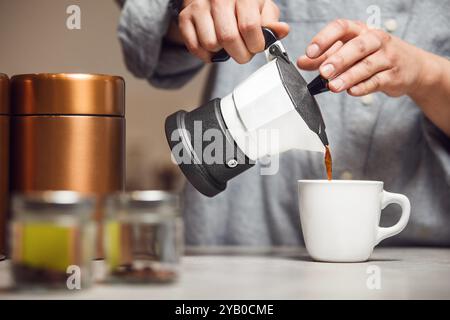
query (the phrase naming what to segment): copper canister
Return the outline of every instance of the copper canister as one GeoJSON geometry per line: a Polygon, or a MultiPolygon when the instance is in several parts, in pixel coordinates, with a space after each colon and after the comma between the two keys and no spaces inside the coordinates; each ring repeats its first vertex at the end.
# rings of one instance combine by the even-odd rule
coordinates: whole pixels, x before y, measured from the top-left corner
{"type": "MultiPolygon", "coordinates": [[[[122,77],[90,74],[29,74],[13,76],[11,80],[11,182],[12,192],[26,193],[35,191],[58,190],[68,190],[97,196],[98,202],[95,217],[98,221],[103,217],[104,198],[108,194],[123,190],[125,170],[125,85],[122,77]]],[[[101,230],[98,231],[97,256],[102,256],[101,243],[101,230]]]]}
{"type": "Polygon", "coordinates": [[[6,239],[6,223],[8,207],[8,178],[9,170],[8,166],[9,158],[9,78],[5,75],[0,73],[0,256],[5,255],[6,247],[5,243],[6,239]]]}

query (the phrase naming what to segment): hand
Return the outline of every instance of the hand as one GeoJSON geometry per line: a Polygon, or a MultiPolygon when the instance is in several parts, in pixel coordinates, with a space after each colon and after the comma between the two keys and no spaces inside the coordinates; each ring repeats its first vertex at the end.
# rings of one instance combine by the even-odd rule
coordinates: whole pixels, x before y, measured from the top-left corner
{"type": "Polygon", "coordinates": [[[345,90],[352,96],[362,96],[377,91],[383,92],[390,96],[411,95],[426,77],[426,70],[425,66],[428,53],[407,43],[402,40],[383,31],[375,29],[369,29],[364,23],[348,20],[336,20],[328,25],[313,38],[306,51],[306,55],[299,58],[297,63],[300,68],[307,70],[319,69],[322,76],[330,80],[329,85],[330,90],[334,92],[341,92],[345,90]]]}
{"type": "Polygon", "coordinates": [[[255,53],[263,51],[265,44],[264,37],[261,29],[262,25],[269,28],[280,38],[285,37],[289,31],[288,25],[279,21],[279,8],[270,0],[185,0],[179,15],[179,30],[184,43],[189,51],[194,55],[206,62],[210,62],[213,54],[223,48],[236,61],[241,64],[249,61],[255,53]]]}

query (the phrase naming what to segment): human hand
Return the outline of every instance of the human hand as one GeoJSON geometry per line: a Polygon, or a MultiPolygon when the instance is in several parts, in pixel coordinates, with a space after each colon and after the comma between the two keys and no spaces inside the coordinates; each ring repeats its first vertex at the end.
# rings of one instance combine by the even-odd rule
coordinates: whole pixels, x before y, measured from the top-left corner
{"type": "Polygon", "coordinates": [[[279,10],[272,0],[184,0],[179,16],[179,30],[183,41],[189,51],[194,55],[206,62],[210,62],[214,53],[224,48],[231,57],[240,64],[248,62],[254,54],[264,50],[265,42],[261,27],[268,27],[281,39],[289,33],[289,26],[285,23],[279,21],[279,10]]]}
{"type": "Polygon", "coordinates": [[[365,23],[349,20],[339,19],[331,23],[322,30],[312,39],[311,44],[307,47],[306,54],[298,59],[297,64],[301,69],[308,70],[319,69],[322,76],[330,80],[329,85],[330,90],[334,92],[341,92],[345,90],[352,96],[362,96],[377,91],[383,92],[390,96],[411,95],[426,77],[426,70],[427,52],[413,46],[398,38],[378,29],[370,29],[365,23]]]}

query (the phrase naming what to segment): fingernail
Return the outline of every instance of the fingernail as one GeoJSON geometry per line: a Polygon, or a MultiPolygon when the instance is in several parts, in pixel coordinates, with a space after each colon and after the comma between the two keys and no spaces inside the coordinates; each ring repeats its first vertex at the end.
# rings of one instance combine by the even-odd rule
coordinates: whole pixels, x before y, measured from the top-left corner
{"type": "Polygon", "coordinates": [[[327,64],[321,67],[320,66],[320,71],[322,75],[323,76],[327,78],[329,77],[334,73],[335,69],[333,65],[331,64],[327,64]]]}
{"type": "Polygon", "coordinates": [[[308,46],[306,50],[306,54],[311,58],[314,58],[318,56],[320,49],[318,45],[316,44],[312,44],[308,46]]]}
{"type": "Polygon", "coordinates": [[[344,85],[344,83],[342,79],[338,78],[334,79],[329,83],[329,85],[330,87],[337,91],[339,91],[344,85]]]}
{"type": "Polygon", "coordinates": [[[361,89],[357,86],[353,86],[355,87],[350,88],[350,93],[355,95],[359,95],[361,93],[361,89]]]}

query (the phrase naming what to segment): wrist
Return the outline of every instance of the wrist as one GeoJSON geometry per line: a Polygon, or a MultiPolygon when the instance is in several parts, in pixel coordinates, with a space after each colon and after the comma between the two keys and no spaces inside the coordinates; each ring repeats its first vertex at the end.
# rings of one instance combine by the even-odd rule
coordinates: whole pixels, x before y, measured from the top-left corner
{"type": "Polygon", "coordinates": [[[169,25],[169,27],[165,36],[165,39],[172,43],[179,45],[184,45],[184,42],[178,25],[175,19],[172,19],[169,25]]]}
{"type": "Polygon", "coordinates": [[[181,11],[184,5],[184,0],[170,0],[169,3],[169,11],[172,17],[176,19],[181,11]]]}
{"type": "Polygon", "coordinates": [[[171,19],[168,29],[165,36],[165,39],[172,43],[181,45],[185,45],[178,25],[178,17],[180,13],[184,6],[184,0],[170,0],[168,8],[169,8],[169,12],[171,19]]]}
{"type": "Polygon", "coordinates": [[[433,90],[442,83],[443,72],[444,68],[442,64],[444,59],[439,56],[433,54],[429,52],[419,49],[419,57],[418,61],[420,66],[418,74],[411,88],[407,94],[414,100],[417,102],[422,101],[426,99],[431,98],[433,90]]]}

